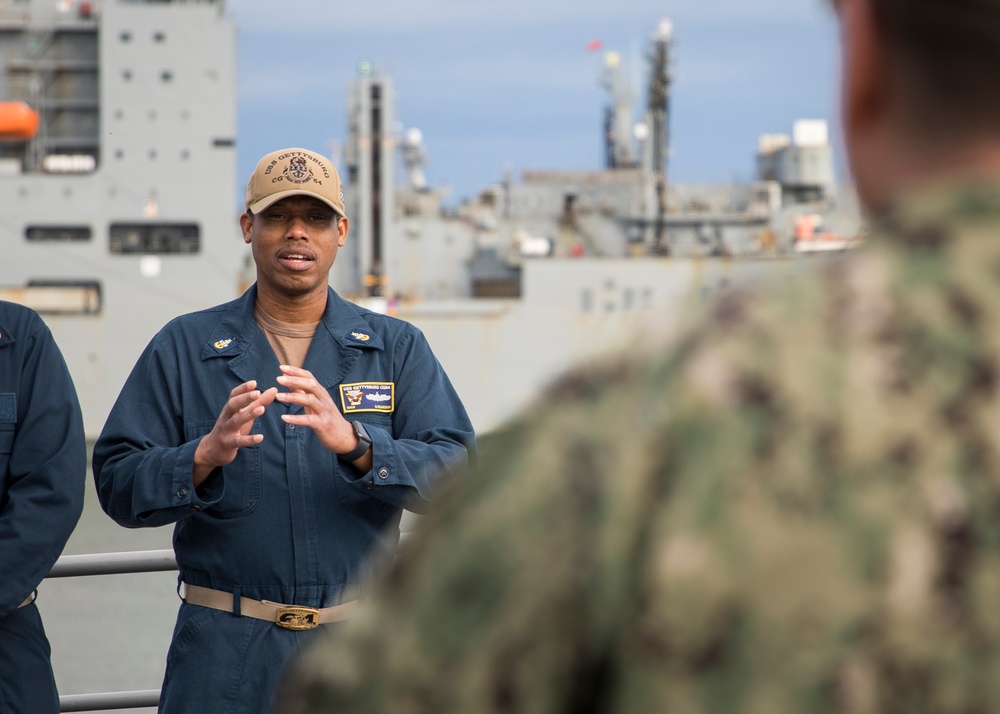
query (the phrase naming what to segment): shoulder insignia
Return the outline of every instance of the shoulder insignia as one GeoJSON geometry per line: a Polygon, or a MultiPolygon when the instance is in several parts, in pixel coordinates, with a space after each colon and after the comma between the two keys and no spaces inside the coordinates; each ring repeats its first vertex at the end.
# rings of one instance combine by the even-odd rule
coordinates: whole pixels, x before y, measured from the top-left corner
{"type": "Polygon", "coordinates": [[[218,351],[222,351],[231,345],[235,341],[231,338],[224,339],[214,342],[212,346],[218,351]]]}
{"type": "Polygon", "coordinates": [[[339,388],[343,413],[358,412],[371,412],[390,413],[394,411],[394,382],[367,382],[365,383],[341,384],[339,388]]]}
{"type": "Polygon", "coordinates": [[[355,339],[362,342],[366,342],[371,339],[369,335],[364,333],[358,332],[351,332],[351,336],[355,339]]]}

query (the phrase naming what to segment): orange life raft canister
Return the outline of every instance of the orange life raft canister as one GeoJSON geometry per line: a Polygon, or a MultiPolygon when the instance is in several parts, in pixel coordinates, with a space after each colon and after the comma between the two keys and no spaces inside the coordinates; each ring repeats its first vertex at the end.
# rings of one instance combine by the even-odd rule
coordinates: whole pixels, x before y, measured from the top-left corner
{"type": "Polygon", "coordinates": [[[33,138],[37,132],[39,123],[39,114],[23,101],[0,101],[0,140],[11,141],[24,141],[33,138]]]}

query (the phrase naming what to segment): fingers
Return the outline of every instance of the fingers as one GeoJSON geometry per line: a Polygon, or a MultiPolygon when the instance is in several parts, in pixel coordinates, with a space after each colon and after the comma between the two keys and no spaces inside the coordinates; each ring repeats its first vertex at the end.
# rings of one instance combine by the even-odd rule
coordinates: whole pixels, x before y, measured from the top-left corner
{"type": "Polygon", "coordinates": [[[283,374],[277,378],[278,383],[290,391],[276,394],[276,398],[280,403],[300,405],[309,411],[327,411],[335,408],[329,393],[314,377],[309,371],[286,365],[281,365],[283,374]]]}
{"type": "Polygon", "coordinates": [[[256,389],[257,384],[256,380],[250,380],[239,385],[232,390],[230,394],[230,398],[237,396],[240,394],[256,389]]]}
{"type": "Polygon", "coordinates": [[[223,408],[223,413],[235,414],[242,413],[255,413],[258,417],[263,410],[257,407],[265,407],[272,403],[277,393],[277,388],[273,387],[262,393],[256,389],[256,381],[252,380],[238,386],[231,391],[230,396],[223,408]]]}
{"type": "Polygon", "coordinates": [[[277,387],[272,387],[259,395],[257,401],[260,406],[265,407],[274,402],[276,397],[279,393],[277,387]]]}
{"type": "Polygon", "coordinates": [[[245,447],[253,446],[262,442],[265,435],[250,433],[255,420],[264,414],[267,407],[275,401],[278,391],[277,387],[272,387],[262,392],[256,389],[257,383],[254,379],[238,386],[231,391],[229,398],[221,410],[218,418],[211,432],[200,440],[195,456],[195,477],[196,485],[204,479],[211,468],[228,464],[234,460],[239,449],[245,447]]]}
{"type": "Polygon", "coordinates": [[[277,377],[276,381],[290,390],[295,391],[314,391],[320,387],[319,383],[312,374],[307,370],[287,365],[281,365],[282,375],[277,377]]]}
{"type": "Polygon", "coordinates": [[[238,386],[231,391],[229,399],[223,408],[213,431],[209,436],[215,438],[226,450],[230,450],[258,443],[263,439],[263,434],[249,434],[254,420],[263,415],[267,406],[273,403],[278,390],[274,386],[262,393],[256,389],[256,381],[252,380],[238,386]]]}

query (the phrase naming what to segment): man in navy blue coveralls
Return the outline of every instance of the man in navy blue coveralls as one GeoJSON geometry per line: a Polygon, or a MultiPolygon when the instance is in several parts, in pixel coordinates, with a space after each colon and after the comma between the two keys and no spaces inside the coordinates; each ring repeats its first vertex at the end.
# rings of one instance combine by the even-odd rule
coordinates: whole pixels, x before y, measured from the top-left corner
{"type": "Polygon", "coordinates": [[[339,297],[329,286],[329,272],[348,231],[339,178],[327,158],[303,149],[287,149],[264,156],[250,179],[241,227],[257,266],[257,282],[233,302],[174,319],[151,340],[125,384],[94,449],[93,470],[102,505],[110,516],[127,528],[172,524],[183,598],[167,659],[160,712],[256,714],[267,710],[283,666],[312,638],[314,626],[343,619],[377,563],[374,553],[391,555],[398,541],[401,509],[420,511],[441,475],[464,470],[474,449],[473,427],[454,389],[419,330],[398,319],[369,311],[339,297]]]}
{"type": "Polygon", "coordinates": [[[56,714],[59,710],[58,695],[50,661],[50,647],[32,594],[61,553],[82,512],[86,474],[86,446],[81,409],[66,363],[47,326],[32,309],[0,300],[0,520],[0,711],[4,714],[56,714]]]}

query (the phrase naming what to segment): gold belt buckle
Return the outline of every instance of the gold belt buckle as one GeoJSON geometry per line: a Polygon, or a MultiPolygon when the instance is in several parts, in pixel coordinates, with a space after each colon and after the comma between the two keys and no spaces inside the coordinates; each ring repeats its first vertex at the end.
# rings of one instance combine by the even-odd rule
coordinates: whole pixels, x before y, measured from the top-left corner
{"type": "Polygon", "coordinates": [[[319,626],[319,610],[315,608],[292,606],[279,608],[275,616],[275,624],[283,628],[291,630],[306,630],[313,629],[319,626]]]}

